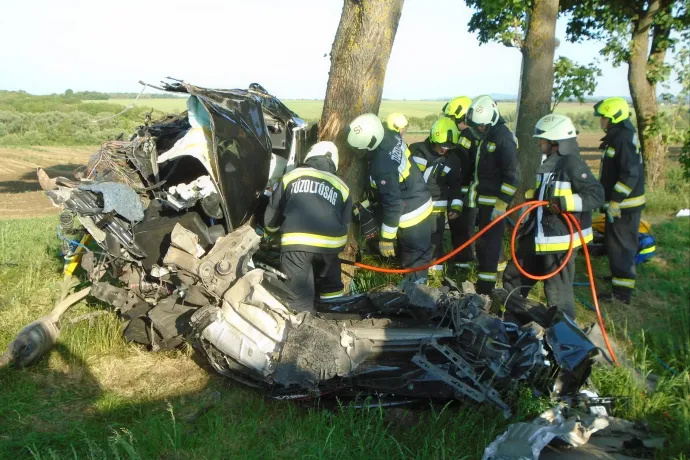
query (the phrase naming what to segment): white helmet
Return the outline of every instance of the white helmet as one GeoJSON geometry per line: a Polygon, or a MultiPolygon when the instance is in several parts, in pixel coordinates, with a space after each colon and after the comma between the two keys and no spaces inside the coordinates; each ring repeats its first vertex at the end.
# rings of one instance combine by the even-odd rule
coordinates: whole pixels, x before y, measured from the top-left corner
{"type": "Polygon", "coordinates": [[[347,141],[350,146],[356,149],[361,150],[365,149],[371,151],[377,148],[383,139],[384,133],[384,128],[380,119],[375,115],[371,113],[367,113],[357,117],[350,123],[347,137],[347,141]]]}
{"type": "Polygon", "coordinates": [[[339,158],[337,146],[333,142],[327,141],[322,141],[313,145],[303,160],[306,161],[311,158],[319,156],[323,156],[331,159],[335,166],[336,172],[338,168],[339,158]]]}
{"type": "Polygon", "coordinates": [[[541,138],[552,141],[558,141],[567,139],[576,138],[577,134],[577,130],[569,117],[561,114],[550,114],[541,118],[536,124],[533,137],[537,138],[541,138]]]}
{"type": "Polygon", "coordinates": [[[486,125],[495,126],[499,119],[500,115],[498,107],[489,95],[483,95],[475,98],[471,104],[467,112],[466,118],[468,125],[475,127],[477,126],[486,125]]]}

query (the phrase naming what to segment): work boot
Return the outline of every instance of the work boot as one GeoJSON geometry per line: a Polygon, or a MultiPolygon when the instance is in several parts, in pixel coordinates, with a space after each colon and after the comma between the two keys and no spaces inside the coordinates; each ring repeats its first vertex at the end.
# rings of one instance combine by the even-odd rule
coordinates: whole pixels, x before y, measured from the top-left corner
{"type": "Polygon", "coordinates": [[[631,302],[630,296],[624,296],[620,294],[612,292],[602,292],[597,295],[598,302],[612,302],[616,301],[624,303],[629,306],[631,302]]]}

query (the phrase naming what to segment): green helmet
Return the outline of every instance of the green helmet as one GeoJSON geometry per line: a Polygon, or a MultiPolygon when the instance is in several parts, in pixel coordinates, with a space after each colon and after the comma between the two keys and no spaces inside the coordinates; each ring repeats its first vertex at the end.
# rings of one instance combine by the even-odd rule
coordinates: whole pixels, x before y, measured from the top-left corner
{"type": "Polygon", "coordinates": [[[453,118],[458,122],[463,121],[468,109],[472,102],[472,99],[466,96],[461,96],[453,99],[444,105],[443,109],[445,116],[453,118]]]}
{"type": "Polygon", "coordinates": [[[446,117],[442,117],[433,124],[430,133],[430,139],[431,143],[438,144],[450,148],[457,144],[459,137],[459,132],[455,123],[451,118],[446,117]]]}
{"type": "Polygon", "coordinates": [[[594,115],[607,118],[614,124],[628,119],[630,115],[629,107],[627,101],[621,97],[613,97],[602,100],[594,105],[594,115]]]}

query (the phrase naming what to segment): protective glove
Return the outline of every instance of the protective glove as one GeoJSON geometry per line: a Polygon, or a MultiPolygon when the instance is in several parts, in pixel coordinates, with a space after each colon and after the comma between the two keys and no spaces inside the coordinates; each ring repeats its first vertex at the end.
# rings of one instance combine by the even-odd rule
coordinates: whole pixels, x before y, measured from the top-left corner
{"type": "Polygon", "coordinates": [[[525,199],[528,200],[533,200],[535,195],[535,190],[533,189],[528,189],[525,193],[525,199]]]}
{"type": "Polygon", "coordinates": [[[448,214],[448,219],[451,220],[457,219],[460,215],[457,211],[450,211],[448,214]]]}
{"type": "Polygon", "coordinates": [[[556,214],[560,214],[567,211],[565,210],[567,209],[566,204],[565,197],[560,196],[556,197],[550,197],[549,202],[548,208],[551,213],[556,214]]]}
{"type": "Polygon", "coordinates": [[[274,240],[278,237],[279,237],[279,229],[269,229],[268,227],[264,227],[264,231],[263,238],[268,242],[270,242],[274,240]]]}
{"type": "Polygon", "coordinates": [[[614,222],[614,219],[622,217],[621,216],[621,214],[620,203],[612,201],[611,201],[606,211],[606,213],[607,217],[610,223],[614,222]]]}
{"type": "Polygon", "coordinates": [[[381,254],[385,257],[394,257],[395,255],[394,240],[383,240],[383,239],[379,241],[379,250],[381,254]]]}
{"type": "Polygon", "coordinates": [[[507,208],[507,203],[506,203],[499,199],[496,200],[496,201],[490,217],[492,222],[493,221],[505,213],[507,208]]]}
{"type": "Polygon", "coordinates": [[[358,213],[360,225],[360,231],[361,235],[365,240],[369,240],[374,238],[378,236],[378,226],[375,221],[373,213],[369,209],[358,203],[356,206],[358,210],[358,213]]]}

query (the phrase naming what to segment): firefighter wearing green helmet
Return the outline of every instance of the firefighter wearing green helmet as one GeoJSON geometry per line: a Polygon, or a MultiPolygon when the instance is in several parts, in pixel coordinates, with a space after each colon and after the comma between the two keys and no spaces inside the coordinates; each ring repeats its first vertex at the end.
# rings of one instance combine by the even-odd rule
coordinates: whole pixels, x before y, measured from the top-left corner
{"type": "MultiPolygon", "coordinates": [[[[424,141],[412,144],[409,148],[413,159],[422,173],[433,200],[433,212],[431,240],[432,254],[432,261],[445,255],[443,248],[443,238],[447,214],[454,202],[457,206],[460,202],[462,172],[459,158],[454,152],[457,148],[459,133],[453,120],[447,117],[442,117],[433,124],[428,137],[424,141]]],[[[443,265],[438,264],[431,267],[429,271],[436,272],[443,270],[443,265]]]]}
{"type": "Polygon", "coordinates": [[[605,244],[610,262],[612,292],[599,295],[601,300],[618,300],[629,304],[635,285],[636,274],[635,259],[639,242],[638,230],[642,211],[645,207],[644,182],[644,166],[636,131],[630,119],[630,112],[627,101],[620,97],[611,97],[598,102],[594,107],[595,116],[600,117],[600,126],[605,133],[600,148],[603,152],[602,157],[600,181],[605,191],[605,211],[607,216],[605,230],[605,244]]]}
{"type": "MultiPolygon", "coordinates": [[[[463,201],[472,181],[474,169],[474,162],[476,155],[476,149],[479,143],[474,136],[466,123],[466,115],[469,108],[472,103],[472,99],[466,96],[452,98],[443,108],[444,115],[455,122],[459,132],[458,144],[457,148],[453,150],[453,154],[457,157],[462,169],[461,188],[460,196],[453,200],[452,208],[448,214],[452,245],[455,249],[468,241],[474,234],[477,213],[475,208],[463,206],[463,201]]],[[[474,259],[474,245],[471,245],[454,257],[455,266],[464,269],[470,268],[471,264],[474,259]]]]}

